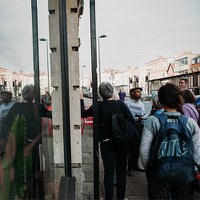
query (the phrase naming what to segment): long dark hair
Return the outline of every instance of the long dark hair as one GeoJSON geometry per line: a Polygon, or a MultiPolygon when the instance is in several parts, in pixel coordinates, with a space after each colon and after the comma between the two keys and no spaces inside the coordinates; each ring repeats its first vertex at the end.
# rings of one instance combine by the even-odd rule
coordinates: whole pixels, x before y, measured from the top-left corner
{"type": "Polygon", "coordinates": [[[193,92],[188,89],[183,90],[181,91],[181,95],[182,95],[185,102],[186,103],[195,103],[195,96],[193,92]]]}
{"type": "Polygon", "coordinates": [[[165,85],[161,86],[158,92],[158,98],[160,103],[164,106],[175,109],[183,115],[182,106],[184,102],[183,98],[180,93],[181,92],[180,88],[176,85],[172,83],[166,83],[165,85]]]}

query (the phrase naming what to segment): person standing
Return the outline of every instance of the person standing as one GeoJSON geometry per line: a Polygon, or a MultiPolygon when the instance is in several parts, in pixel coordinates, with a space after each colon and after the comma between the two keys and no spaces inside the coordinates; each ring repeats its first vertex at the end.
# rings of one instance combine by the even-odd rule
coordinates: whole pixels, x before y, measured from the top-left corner
{"type": "Polygon", "coordinates": [[[137,123],[136,128],[136,130],[137,128],[139,135],[136,141],[135,139],[130,141],[130,150],[128,158],[128,166],[127,175],[132,176],[133,176],[133,170],[139,171],[143,172],[145,170],[141,168],[143,167],[139,167],[138,163],[139,159],[139,149],[140,143],[143,127],[143,122],[142,124],[143,119],[147,119],[145,117],[145,110],[143,102],[141,101],[142,89],[141,87],[137,87],[130,89],[130,97],[129,99],[125,101],[125,103],[130,111],[136,122],[137,123]]]}
{"type": "MultiPolygon", "coordinates": [[[[119,112],[123,113],[126,120],[134,124],[135,120],[127,107],[123,101],[113,99],[113,88],[111,84],[107,82],[104,82],[99,85],[99,93],[104,100],[98,102],[99,117],[99,121],[98,125],[99,129],[99,140],[104,169],[104,179],[105,195],[105,199],[113,200],[114,173],[116,168],[117,185],[116,183],[117,191],[117,199],[122,200],[125,198],[126,184],[126,179],[127,157],[128,151],[127,147],[127,143],[121,142],[117,142],[111,139],[112,121],[111,116],[115,113],[119,112]]],[[[81,98],[81,117],[88,117],[93,116],[93,106],[86,110],[84,108],[84,102],[81,98]]]]}
{"type": "Polygon", "coordinates": [[[120,100],[125,101],[126,95],[126,94],[121,88],[118,94],[119,96],[119,98],[120,100]]]}
{"type": "MultiPolygon", "coordinates": [[[[12,101],[12,93],[8,91],[2,91],[1,94],[1,96],[3,103],[0,107],[0,136],[1,134],[1,130],[3,123],[4,120],[9,111],[14,104],[15,102],[12,101]]],[[[0,139],[0,152],[2,156],[4,146],[3,144],[3,140],[0,139]]]]}
{"type": "Polygon", "coordinates": [[[10,109],[14,104],[16,102],[12,101],[12,93],[8,91],[2,91],[1,94],[1,96],[3,103],[0,107],[0,131],[3,123],[3,121],[10,109]]]}
{"type": "MultiPolygon", "coordinates": [[[[158,146],[153,146],[158,143],[155,142],[160,135],[161,123],[157,116],[151,115],[147,120],[144,125],[140,149],[140,157],[143,165],[145,169],[147,178],[148,186],[148,195],[149,199],[194,199],[194,190],[191,182],[181,181],[176,181],[170,180],[160,179],[160,177],[156,176],[155,171],[153,171],[151,167],[152,163],[151,161],[152,157],[155,153],[150,151],[158,146]]],[[[158,94],[158,99],[164,108],[164,112],[159,115],[164,115],[167,119],[167,123],[177,123],[177,119],[183,114],[182,108],[182,104],[184,103],[183,99],[180,94],[180,88],[174,84],[168,83],[160,87],[158,94]]],[[[200,164],[200,130],[196,122],[191,118],[186,118],[186,122],[184,125],[189,132],[192,136],[192,140],[194,145],[194,159],[196,163],[200,164]]],[[[184,145],[181,148],[184,152],[184,145]]],[[[180,148],[178,145],[178,153],[180,148]]],[[[175,152],[174,148],[171,152],[175,152]]],[[[175,147],[172,144],[171,148],[175,147]]],[[[187,174],[187,171],[184,172],[187,174]]],[[[185,116],[183,116],[185,120],[185,116]]]]}
{"type": "Polygon", "coordinates": [[[51,106],[51,96],[47,90],[44,96],[44,102],[45,106],[51,106]]]}
{"type": "Polygon", "coordinates": [[[180,95],[181,94],[183,98],[185,103],[184,103],[182,107],[183,111],[183,112],[187,117],[191,117],[192,118],[198,123],[199,117],[199,113],[197,109],[194,105],[195,101],[195,95],[190,90],[186,89],[185,90],[181,90],[181,91],[180,95]]]}
{"type": "Polygon", "coordinates": [[[183,90],[188,88],[188,84],[189,82],[187,77],[183,77],[179,79],[179,87],[182,91],[183,90]]]}

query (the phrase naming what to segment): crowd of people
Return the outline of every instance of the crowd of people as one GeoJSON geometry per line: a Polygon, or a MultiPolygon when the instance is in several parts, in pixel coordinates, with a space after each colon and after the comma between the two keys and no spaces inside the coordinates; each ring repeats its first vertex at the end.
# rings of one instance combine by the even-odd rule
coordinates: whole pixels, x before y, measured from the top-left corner
{"type": "MultiPolygon", "coordinates": [[[[113,199],[113,188],[115,185],[114,181],[116,176],[117,199],[121,200],[125,199],[126,183],[126,175],[134,178],[134,172],[135,170],[146,173],[147,180],[148,194],[149,199],[194,199],[194,188],[192,182],[168,180],[158,178],[150,169],[150,164],[152,151],[156,146],[155,138],[160,134],[160,130],[163,126],[157,115],[159,115],[166,119],[166,122],[182,123],[183,119],[185,120],[183,125],[188,131],[192,141],[194,150],[193,154],[194,162],[200,165],[200,130],[198,125],[199,113],[195,105],[195,97],[192,91],[187,88],[188,81],[187,78],[180,78],[178,86],[172,83],[168,83],[160,87],[158,91],[158,98],[152,100],[152,111],[149,116],[146,114],[144,105],[141,100],[142,94],[142,88],[139,87],[131,88],[129,98],[120,91],[119,96],[120,100],[113,99],[114,90],[112,86],[109,82],[104,82],[99,85],[99,93],[103,99],[98,102],[99,110],[99,137],[100,147],[104,169],[104,177],[105,199],[113,199]],[[122,112],[127,121],[131,122],[137,130],[137,137],[133,139],[130,139],[128,143],[119,142],[112,139],[112,115],[118,112],[122,112]]],[[[83,98],[81,101],[81,113],[82,117],[88,117],[93,115],[93,106],[86,110],[85,110],[83,98]]],[[[185,150],[184,144],[179,144],[181,149],[185,150]]],[[[170,137],[174,137],[173,133],[170,137]]],[[[185,171],[185,175],[189,172],[185,171]]]]}
{"type": "MultiPolygon", "coordinates": [[[[199,112],[195,105],[196,100],[193,92],[187,89],[188,80],[185,78],[181,78],[178,86],[172,83],[167,83],[159,88],[158,93],[158,98],[152,100],[152,112],[147,116],[142,100],[142,87],[131,88],[129,99],[122,89],[119,94],[119,99],[117,99],[112,85],[108,82],[104,82],[99,85],[99,93],[102,99],[98,101],[99,119],[98,125],[99,131],[99,140],[104,169],[104,177],[105,199],[113,199],[114,183],[116,177],[117,199],[124,200],[126,195],[126,176],[134,177],[134,171],[139,171],[146,174],[149,199],[194,199],[194,189],[191,182],[170,180],[164,178],[160,179],[152,167],[153,151],[156,147],[161,136],[164,125],[163,120],[166,119],[165,123],[181,123],[182,131],[187,129],[192,142],[192,157],[197,164],[200,164],[200,145],[199,112]],[[133,125],[137,133],[137,137],[133,138],[125,142],[118,140],[114,140],[112,136],[112,116],[116,113],[122,113],[126,121],[133,125]]],[[[12,194],[15,194],[19,188],[12,187],[14,183],[13,173],[12,170],[15,170],[16,156],[11,159],[7,155],[14,155],[18,154],[18,143],[16,135],[11,132],[15,131],[12,124],[21,116],[24,120],[25,133],[24,134],[25,141],[24,146],[24,150],[21,156],[24,158],[31,154],[31,168],[27,183],[29,192],[25,193],[23,198],[34,199],[35,197],[34,185],[36,181],[36,175],[39,170],[38,161],[38,149],[41,142],[41,117],[52,117],[51,112],[48,108],[51,106],[51,96],[47,91],[38,107],[34,102],[35,94],[34,85],[26,85],[22,91],[23,102],[12,102],[12,93],[8,91],[1,92],[1,96],[3,102],[0,108],[0,198],[5,198],[1,194],[8,194],[7,198],[13,198],[12,194]],[[5,179],[9,179],[10,183],[9,192],[4,186],[5,179]]],[[[85,109],[83,97],[81,100],[81,117],[88,117],[93,116],[93,106],[85,109]]],[[[185,155],[189,152],[185,142],[179,144],[176,154],[180,155],[183,150],[185,155]]],[[[161,157],[164,155],[165,150],[160,151],[161,157]]],[[[171,143],[170,148],[175,148],[171,143]]],[[[174,137],[174,133],[169,137],[174,137]]]]}

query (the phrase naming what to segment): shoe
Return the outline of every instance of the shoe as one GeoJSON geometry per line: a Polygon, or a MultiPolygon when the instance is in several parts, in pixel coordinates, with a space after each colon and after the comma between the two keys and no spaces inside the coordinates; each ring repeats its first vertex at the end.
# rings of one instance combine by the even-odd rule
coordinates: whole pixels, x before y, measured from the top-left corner
{"type": "Polygon", "coordinates": [[[128,176],[131,177],[133,176],[133,169],[132,168],[128,168],[127,173],[128,176]]]}
{"type": "Polygon", "coordinates": [[[145,170],[137,165],[136,164],[133,168],[133,170],[137,171],[144,172],[145,170]]]}

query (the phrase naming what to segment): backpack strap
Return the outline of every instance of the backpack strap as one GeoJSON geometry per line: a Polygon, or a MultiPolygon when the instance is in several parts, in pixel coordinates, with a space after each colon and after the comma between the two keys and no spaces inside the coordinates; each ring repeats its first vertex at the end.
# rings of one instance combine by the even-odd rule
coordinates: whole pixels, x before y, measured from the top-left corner
{"type": "Polygon", "coordinates": [[[162,127],[167,121],[167,117],[168,118],[165,114],[161,113],[161,114],[154,113],[153,115],[158,118],[159,121],[162,127]]]}
{"type": "MultiPolygon", "coordinates": [[[[184,128],[185,127],[187,130],[188,128],[186,126],[188,119],[188,117],[184,115],[180,115],[178,119],[184,128]]],[[[190,145],[192,152],[194,152],[194,145],[192,139],[192,135],[189,131],[189,129],[187,133],[189,134],[187,134],[188,138],[191,138],[187,140],[189,141],[188,142],[190,145]]],[[[192,155],[193,157],[195,156],[193,155],[192,155]]]]}
{"type": "Polygon", "coordinates": [[[184,125],[186,125],[187,121],[188,121],[188,117],[184,115],[180,115],[178,118],[180,122],[184,125]]]}
{"type": "Polygon", "coordinates": [[[167,116],[162,113],[160,114],[154,113],[153,116],[156,116],[154,117],[158,118],[159,121],[161,125],[160,128],[156,134],[154,135],[152,144],[150,150],[150,155],[151,155],[149,159],[149,166],[151,166],[156,155],[156,149],[158,145],[159,139],[161,135],[160,133],[163,126],[167,121],[167,116]]]}

